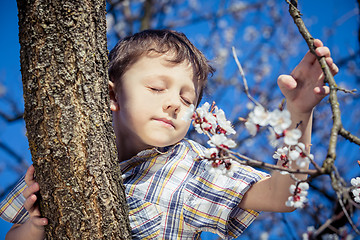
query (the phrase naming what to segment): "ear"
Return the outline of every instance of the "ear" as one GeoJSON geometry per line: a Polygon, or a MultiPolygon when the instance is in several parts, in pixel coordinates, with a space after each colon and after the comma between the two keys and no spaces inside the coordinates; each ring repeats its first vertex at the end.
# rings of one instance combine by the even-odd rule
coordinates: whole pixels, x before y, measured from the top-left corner
{"type": "Polygon", "coordinates": [[[115,85],[112,81],[109,81],[109,88],[110,104],[110,109],[113,111],[119,111],[120,109],[119,104],[117,100],[117,97],[115,85]]]}

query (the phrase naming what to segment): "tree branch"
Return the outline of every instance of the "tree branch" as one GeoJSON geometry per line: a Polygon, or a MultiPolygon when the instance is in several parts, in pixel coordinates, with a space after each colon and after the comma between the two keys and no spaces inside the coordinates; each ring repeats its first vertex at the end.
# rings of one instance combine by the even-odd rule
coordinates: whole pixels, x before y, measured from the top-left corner
{"type": "Polygon", "coordinates": [[[336,150],[338,135],[340,134],[345,138],[359,145],[358,142],[359,139],[343,129],[341,118],[341,113],[337,96],[338,87],[331,72],[331,71],[326,62],[325,57],[321,57],[317,56],[315,52],[315,48],[313,44],[314,39],[309,32],[304,23],[301,17],[300,11],[296,8],[296,4],[292,3],[295,1],[290,2],[286,0],[289,5],[289,12],[293,19],[301,34],[307,43],[310,50],[317,58],[323,71],[325,77],[324,82],[328,84],[330,89],[329,99],[333,115],[333,125],[331,131],[328,149],[327,156],[323,163],[323,167],[328,174],[332,171],[332,165],[334,164],[336,157],[336,150]]]}
{"type": "Polygon", "coordinates": [[[140,31],[148,29],[151,27],[151,23],[153,8],[153,0],[146,0],[143,5],[143,10],[142,8],[143,14],[143,15],[141,19],[141,24],[140,31]]]}

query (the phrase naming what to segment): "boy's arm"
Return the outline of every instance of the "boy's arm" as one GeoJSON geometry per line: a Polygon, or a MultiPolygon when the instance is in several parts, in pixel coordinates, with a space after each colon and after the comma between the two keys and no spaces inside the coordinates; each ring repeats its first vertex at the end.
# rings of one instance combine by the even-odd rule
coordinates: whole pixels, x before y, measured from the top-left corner
{"type": "Polygon", "coordinates": [[[23,195],[26,199],[24,205],[25,209],[29,212],[29,219],[23,224],[14,224],[11,228],[6,235],[5,240],[13,240],[11,239],[19,240],[23,239],[28,240],[41,240],[45,238],[44,226],[47,225],[48,221],[47,219],[40,216],[40,212],[37,203],[36,205],[37,197],[35,193],[39,191],[39,185],[35,182],[34,177],[34,168],[31,164],[25,176],[25,180],[28,186],[24,191],[23,195]]]}
{"type": "MultiPolygon", "coordinates": [[[[289,129],[295,128],[299,122],[298,128],[302,131],[302,137],[298,140],[306,145],[306,152],[310,153],[313,108],[329,93],[329,88],[323,84],[324,76],[321,68],[316,58],[312,53],[308,52],[303,59],[290,75],[283,75],[279,77],[278,84],[287,101],[287,109],[291,112],[292,124],[289,129]]],[[[287,212],[295,209],[287,206],[285,204],[290,194],[289,188],[295,181],[288,175],[282,175],[277,171],[273,171],[272,176],[254,184],[247,192],[238,206],[244,209],[250,209],[260,211],[287,212]]],[[[322,42],[316,39],[314,43],[316,47],[316,54],[319,56],[325,56],[328,64],[334,75],[339,71],[331,58],[329,49],[323,46],[322,42]]],[[[291,169],[308,169],[308,165],[302,168],[293,163],[291,169]]],[[[306,179],[307,175],[296,174],[297,179],[306,179]]],[[[277,163],[281,166],[281,161],[277,163]]]]}

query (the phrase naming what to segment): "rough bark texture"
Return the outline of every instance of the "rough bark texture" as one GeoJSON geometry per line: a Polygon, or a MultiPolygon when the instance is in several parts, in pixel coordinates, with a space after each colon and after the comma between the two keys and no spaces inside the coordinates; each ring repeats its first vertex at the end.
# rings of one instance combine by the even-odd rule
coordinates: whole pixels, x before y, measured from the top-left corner
{"type": "Polygon", "coordinates": [[[130,239],[128,214],[117,156],[108,102],[108,91],[105,0],[67,0],[63,1],[45,0],[18,0],[19,20],[19,34],[21,49],[21,67],[25,105],[25,119],[29,144],[40,188],[41,200],[40,205],[42,214],[50,220],[46,230],[48,239],[130,239]]]}

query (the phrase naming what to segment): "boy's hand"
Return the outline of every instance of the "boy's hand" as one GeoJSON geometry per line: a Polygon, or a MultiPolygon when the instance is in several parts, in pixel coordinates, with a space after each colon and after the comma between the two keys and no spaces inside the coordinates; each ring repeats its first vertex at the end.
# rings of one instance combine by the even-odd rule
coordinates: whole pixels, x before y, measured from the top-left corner
{"type": "MultiPolygon", "coordinates": [[[[292,72],[291,75],[281,75],[278,79],[278,84],[287,101],[287,108],[298,113],[311,113],[314,107],[330,92],[329,87],[324,84],[324,75],[316,56],[310,52],[307,53],[302,60],[292,72]]],[[[314,44],[316,48],[315,52],[319,56],[324,56],[329,67],[333,75],[338,74],[338,67],[333,62],[333,60],[330,56],[330,50],[326,47],[324,47],[322,42],[318,39],[314,39],[314,44]]]]}
{"type": "Polygon", "coordinates": [[[28,224],[32,225],[29,227],[35,227],[34,230],[44,231],[44,226],[48,224],[48,220],[46,218],[42,218],[40,214],[39,207],[36,202],[38,197],[34,194],[39,191],[39,185],[36,181],[35,183],[34,174],[35,170],[32,164],[28,169],[25,176],[25,182],[27,183],[28,187],[24,190],[23,195],[26,199],[25,203],[24,204],[25,209],[29,212],[30,217],[29,220],[24,224],[28,224]]]}
{"type": "Polygon", "coordinates": [[[34,175],[35,170],[32,164],[28,169],[25,177],[25,181],[28,186],[25,189],[22,194],[26,199],[24,205],[25,209],[29,212],[30,218],[23,224],[14,224],[6,235],[5,240],[11,240],[13,239],[18,240],[22,239],[31,240],[44,240],[45,236],[44,226],[48,224],[48,220],[45,218],[41,218],[39,208],[37,204],[36,205],[37,196],[34,194],[39,191],[39,183],[35,182],[34,175]]]}

